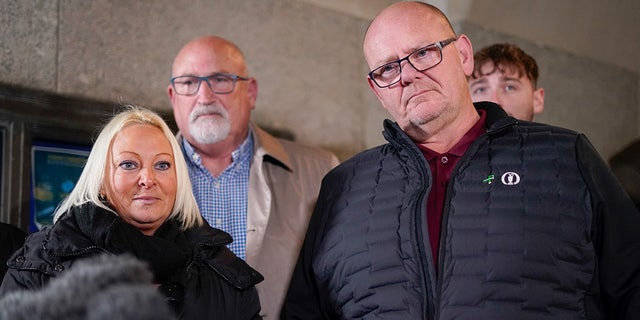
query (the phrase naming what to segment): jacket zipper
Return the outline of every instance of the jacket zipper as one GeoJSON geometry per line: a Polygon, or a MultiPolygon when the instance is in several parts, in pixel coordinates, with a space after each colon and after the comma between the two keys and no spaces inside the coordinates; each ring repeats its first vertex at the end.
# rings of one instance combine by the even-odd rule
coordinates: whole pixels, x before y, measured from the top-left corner
{"type": "MultiPolygon", "coordinates": [[[[446,238],[447,230],[446,226],[447,226],[449,215],[451,195],[455,178],[459,171],[460,166],[471,158],[469,151],[471,151],[475,154],[479,145],[485,142],[491,134],[501,131],[508,127],[513,126],[512,122],[493,128],[487,128],[485,133],[484,133],[473,142],[465,152],[462,158],[458,161],[451,174],[446,191],[445,203],[441,224],[441,230],[440,239],[446,238]]],[[[440,310],[440,302],[442,287],[442,277],[438,275],[436,282],[436,289],[437,295],[435,295],[435,306],[434,319],[438,319],[440,310]]],[[[440,240],[439,243],[437,271],[441,271],[443,267],[444,256],[445,252],[444,248],[444,242],[440,240]]]]}
{"type": "Polygon", "coordinates": [[[423,319],[431,319],[430,314],[434,315],[433,319],[437,319],[436,315],[437,313],[436,307],[438,299],[435,292],[433,292],[431,283],[438,280],[430,278],[428,270],[430,265],[433,265],[432,258],[426,253],[425,242],[425,236],[422,228],[426,226],[426,203],[430,190],[430,186],[427,188],[428,180],[431,176],[428,168],[428,164],[421,151],[413,144],[407,144],[399,142],[414,154],[414,159],[418,160],[418,167],[420,168],[422,185],[423,187],[418,193],[422,195],[420,201],[414,210],[416,221],[416,227],[418,251],[419,256],[418,259],[419,265],[422,272],[422,285],[423,289],[426,294],[424,298],[423,319]]]}

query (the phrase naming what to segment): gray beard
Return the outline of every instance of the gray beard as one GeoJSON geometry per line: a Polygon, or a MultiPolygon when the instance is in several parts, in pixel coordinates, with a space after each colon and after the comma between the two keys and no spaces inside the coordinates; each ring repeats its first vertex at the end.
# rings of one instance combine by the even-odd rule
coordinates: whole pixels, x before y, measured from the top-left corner
{"type": "Polygon", "coordinates": [[[207,119],[203,120],[199,120],[191,124],[189,130],[191,135],[195,141],[199,144],[214,144],[221,141],[225,140],[227,138],[230,131],[230,122],[226,119],[222,119],[216,120],[207,119]]]}
{"type": "Polygon", "coordinates": [[[190,134],[196,143],[205,145],[210,144],[214,144],[224,140],[228,137],[231,127],[227,111],[221,107],[212,105],[210,106],[199,106],[195,108],[191,115],[189,130],[190,134]],[[216,113],[220,117],[210,118],[212,117],[202,118],[198,118],[198,115],[216,113]]]}

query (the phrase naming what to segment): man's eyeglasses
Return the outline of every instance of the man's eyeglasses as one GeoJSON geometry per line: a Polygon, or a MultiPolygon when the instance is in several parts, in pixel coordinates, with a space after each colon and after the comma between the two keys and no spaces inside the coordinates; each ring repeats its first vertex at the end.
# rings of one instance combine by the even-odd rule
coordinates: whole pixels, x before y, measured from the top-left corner
{"type": "Polygon", "coordinates": [[[401,78],[402,66],[402,62],[406,60],[412,67],[421,72],[434,67],[442,61],[442,49],[449,44],[456,40],[456,38],[450,38],[443,41],[436,42],[420,48],[403,58],[383,65],[372,70],[368,75],[379,88],[386,88],[399,82],[401,78]]]}
{"type": "Polygon", "coordinates": [[[222,73],[215,73],[206,77],[192,76],[182,76],[174,77],[170,79],[171,84],[177,94],[190,96],[196,94],[199,90],[200,86],[203,81],[207,83],[208,87],[216,94],[224,94],[232,92],[234,89],[237,81],[246,81],[251,78],[243,77],[234,74],[222,73]]]}

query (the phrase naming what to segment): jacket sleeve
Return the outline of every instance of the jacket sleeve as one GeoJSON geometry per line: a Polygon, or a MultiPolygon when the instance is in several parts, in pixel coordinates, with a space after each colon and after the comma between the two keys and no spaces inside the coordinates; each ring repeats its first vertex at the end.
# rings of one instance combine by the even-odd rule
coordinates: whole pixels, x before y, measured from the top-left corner
{"type": "Polygon", "coordinates": [[[280,315],[280,319],[302,319],[306,320],[323,319],[329,319],[329,317],[323,315],[321,304],[321,295],[318,289],[315,275],[312,264],[314,256],[314,250],[317,240],[321,233],[323,221],[326,217],[325,207],[328,206],[326,198],[322,196],[326,186],[323,183],[318,200],[310,221],[307,231],[291,280],[280,315]]]}
{"type": "Polygon", "coordinates": [[[28,289],[22,282],[20,278],[21,274],[17,270],[13,269],[9,269],[2,280],[0,287],[0,298],[11,292],[15,291],[28,289]]]}
{"type": "Polygon", "coordinates": [[[593,241],[597,256],[598,270],[598,280],[594,294],[599,295],[599,301],[595,303],[601,306],[608,319],[640,319],[640,214],[626,192],[590,143],[582,134],[577,141],[577,156],[581,172],[590,191],[593,211],[592,229],[593,241]]]}
{"type": "Polygon", "coordinates": [[[40,252],[38,246],[41,242],[42,233],[32,233],[27,239],[24,245],[15,252],[7,261],[8,270],[1,280],[0,291],[0,297],[14,291],[38,289],[46,285],[52,277],[52,276],[39,269],[37,263],[33,263],[26,258],[30,253],[26,252],[34,247],[36,252],[40,252]]]}
{"type": "Polygon", "coordinates": [[[22,290],[28,290],[39,289],[46,285],[50,281],[51,277],[45,273],[34,270],[26,270],[10,268],[9,269],[2,280],[0,287],[0,298],[12,292],[22,290]]]}

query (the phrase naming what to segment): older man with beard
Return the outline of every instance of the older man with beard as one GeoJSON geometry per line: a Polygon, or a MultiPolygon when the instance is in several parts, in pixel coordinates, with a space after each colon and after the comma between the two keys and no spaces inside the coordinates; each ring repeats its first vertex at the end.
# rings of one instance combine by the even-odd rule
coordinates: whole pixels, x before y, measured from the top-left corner
{"type": "Polygon", "coordinates": [[[234,253],[245,260],[265,277],[258,290],[262,306],[262,316],[266,319],[277,319],[317,196],[323,175],[338,164],[337,156],[327,151],[273,137],[250,121],[251,112],[255,107],[258,90],[257,80],[249,76],[243,54],[236,45],[225,39],[215,36],[206,36],[189,41],[180,51],[173,62],[171,82],[167,89],[179,130],[178,136],[187,162],[195,196],[203,216],[214,227],[230,233],[234,240],[229,246],[234,253]]]}

